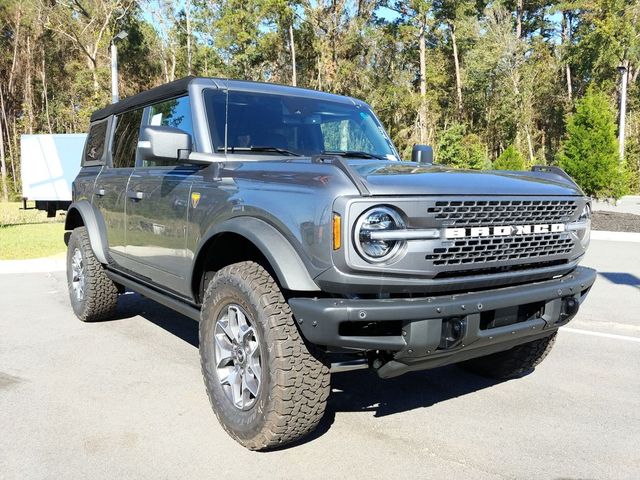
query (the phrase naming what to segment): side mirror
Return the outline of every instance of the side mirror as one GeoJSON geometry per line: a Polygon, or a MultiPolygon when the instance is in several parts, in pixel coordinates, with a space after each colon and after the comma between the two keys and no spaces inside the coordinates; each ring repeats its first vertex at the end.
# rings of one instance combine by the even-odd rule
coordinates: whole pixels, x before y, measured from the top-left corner
{"type": "Polygon", "coordinates": [[[154,160],[152,159],[187,161],[192,148],[192,143],[191,136],[187,133],[177,128],[165,126],[144,126],[141,130],[138,145],[139,155],[142,160],[154,160]]]}
{"type": "Polygon", "coordinates": [[[414,145],[412,152],[411,161],[424,164],[433,164],[433,147],[426,145],[414,145]]]}

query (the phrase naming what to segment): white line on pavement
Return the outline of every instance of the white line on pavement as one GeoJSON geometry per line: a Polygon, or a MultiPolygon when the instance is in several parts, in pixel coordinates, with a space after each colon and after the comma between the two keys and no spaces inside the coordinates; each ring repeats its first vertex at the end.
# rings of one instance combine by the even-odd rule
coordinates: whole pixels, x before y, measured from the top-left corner
{"type": "Polygon", "coordinates": [[[640,242],[640,233],[632,232],[619,232],[607,231],[593,230],[591,233],[591,239],[594,240],[614,241],[629,242],[640,242]]]}
{"type": "Polygon", "coordinates": [[[572,333],[594,336],[613,339],[622,340],[640,343],[640,337],[636,337],[621,335],[598,332],[587,330],[578,329],[567,327],[561,327],[560,330],[572,333]]]}

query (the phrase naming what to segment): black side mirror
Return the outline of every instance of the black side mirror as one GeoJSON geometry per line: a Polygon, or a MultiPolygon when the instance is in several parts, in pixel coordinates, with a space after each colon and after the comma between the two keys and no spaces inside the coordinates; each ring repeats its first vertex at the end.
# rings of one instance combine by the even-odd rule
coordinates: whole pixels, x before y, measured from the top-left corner
{"type": "Polygon", "coordinates": [[[150,160],[154,159],[187,161],[192,148],[192,143],[191,136],[187,133],[177,128],[166,126],[144,126],[141,130],[138,145],[139,155],[142,160],[150,160]]]}
{"type": "Polygon", "coordinates": [[[413,146],[411,160],[414,162],[425,164],[433,164],[433,147],[426,145],[418,145],[413,146]]]}

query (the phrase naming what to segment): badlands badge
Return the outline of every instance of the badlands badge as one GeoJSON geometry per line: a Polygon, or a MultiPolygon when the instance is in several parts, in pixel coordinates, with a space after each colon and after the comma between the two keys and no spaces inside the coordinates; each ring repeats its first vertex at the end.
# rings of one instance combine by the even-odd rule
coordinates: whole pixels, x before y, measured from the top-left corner
{"type": "Polygon", "coordinates": [[[196,208],[198,204],[201,197],[201,194],[198,192],[192,192],[191,195],[191,199],[192,207],[195,208],[196,208]]]}

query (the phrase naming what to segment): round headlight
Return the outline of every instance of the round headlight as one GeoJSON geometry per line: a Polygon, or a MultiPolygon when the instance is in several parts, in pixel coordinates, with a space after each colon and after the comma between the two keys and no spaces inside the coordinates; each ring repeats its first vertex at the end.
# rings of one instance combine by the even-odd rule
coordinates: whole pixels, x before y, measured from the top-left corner
{"type": "Polygon", "coordinates": [[[591,223],[591,208],[589,203],[586,203],[580,216],[577,221],[584,227],[580,228],[577,232],[582,247],[586,249],[588,246],[590,241],[591,223]]]}
{"type": "Polygon", "coordinates": [[[395,256],[405,243],[401,240],[377,238],[381,233],[405,228],[405,224],[397,211],[387,207],[374,207],[361,215],[356,222],[354,232],[354,243],[360,255],[369,262],[374,263],[381,263],[389,260],[395,256]]]}

